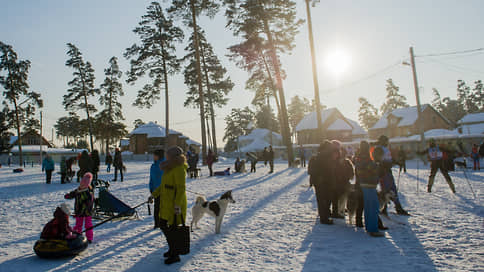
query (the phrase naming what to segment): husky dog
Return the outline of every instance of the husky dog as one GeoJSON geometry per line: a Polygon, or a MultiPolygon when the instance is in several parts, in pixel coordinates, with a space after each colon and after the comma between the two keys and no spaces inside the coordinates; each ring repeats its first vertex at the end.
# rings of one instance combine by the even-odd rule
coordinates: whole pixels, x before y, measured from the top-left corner
{"type": "Polygon", "coordinates": [[[385,207],[391,202],[389,201],[394,201],[395,197],[395,193],[392,191],[379,191],[378,193],[378,197],[380,209],[379,209],[381,214],[385,209],[385,207]]]}
{"type": "Polygon", "coordinates": [[[192,209],[192,216],[191,229],[193,232],[194,226],[198,230],[198,224],[199,220],[203,218],[204,214],[208,214],[215,218],[215,231],[217,234],[220,233],[221,224],[229,203],[235,203],[235,201],[232,197],[231,190],[222,195],[217,201],[208,202],[203,196],[198,196],[196,200],[195,204],[192,209]]]}

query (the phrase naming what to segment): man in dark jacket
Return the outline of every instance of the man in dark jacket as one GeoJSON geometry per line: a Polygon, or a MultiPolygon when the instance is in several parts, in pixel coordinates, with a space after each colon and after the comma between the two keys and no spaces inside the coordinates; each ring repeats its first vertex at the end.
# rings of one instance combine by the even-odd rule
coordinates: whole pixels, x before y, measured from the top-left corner
{"type": "Polygon", "coordinates": [[[269,146],[269,148],[267,154],[267,160],[269,161],[270,167],[270,172],[268,173],[273,173],[274,171],[274,152],[272,146],[269,146]]]}
{"type": "Polygon", "coordinates": [[[350,181],[354,176],[354,167],[351,161],[344,156],[341,151],[342,149],[341,142],[334,140],[332,142],[332,151],[337,159],[332,162],[335,172],[335,178],[333,186],[333,191],[331,199],[332,208],[332,212],[331,217],[336,218],[344,218],[344,207],[339,207],[339,202],[344,195],[348,190],[350,186],[350,181]]]}
{"type": "Polygon", "coordinates": [[[400,146],[398,153],[398,163],[400,168],[399,171],[400,172],[401,172],[403,168],[404,173],[406,173],[406,164],[407,156],[403,146],[400,146]]]}
{"type": "Polygon", "coordinates": [[[120,174],[121,181],[122,183],[124,179],[123,174],[123,163],[121,151],[120,152],[119,148],[116,148],[113,164],[114,168],[114,177],[113,181],[117,181],[117,174],[119,170],[120,174]]]}
{"type": "Polygon", "coordinates": [[[79,166],[80,170],[78,172],[77,178],[77,182],[80,182],[80,178],[84,176],[85,174],[89,172],[92,173],[93,171],[93,164],[94,164],[91,158],[86,150],[84,150],[81,154],[80,158],[79,159],[79,166]]]}
{"type": "Polygon", "coordinates": [[[427,192],[430,193],[435,179],[436,173],[440,170],[447,182],[452,192],[455,193],[455,187],[450,176],[449,175],[447,170],[444,165],[443,156],[443,152],[448,150],[435,144],[435,139],[430,139],[429,144],[429,148],[421,152],[417,152],[420,154],[428,154],[428,157],[431,162],[431,172],[429,177],[428,184],[427,192]]]}
{"type": "Polygon", "coordinates": [[[93,173],[92,171],[93,177],[93,181],[97,181],[98,179],[98,173],[100,169],[100,158],[98,150],[93,150],[91,154],[91,158],[93,162],[93,173]]]}
{"type": "Polygon", "coordinates": [[[311,163],[311,166],[308,170],[312,181],[315,188],[315,192],[317,200],[318,207],[318,211],[320,218],[320,223],[325,224],[333,224],[333,222],[330,218],[330,209],[331,189],[334,182],[335,176],[334,167],[331,165],[333,157],[334,157],[332,153],[331,142],[325,141],[319,146],[318,154],[311,163]]]}
{"type": "Polygon", "coordinates": [[[109,173],[111,169],[111,166],[113,162],[113,158],[111,154],[110,153],[109,151],[106,155],[105,159],[105,163],[107,167],[107,172],[109,173]]]}

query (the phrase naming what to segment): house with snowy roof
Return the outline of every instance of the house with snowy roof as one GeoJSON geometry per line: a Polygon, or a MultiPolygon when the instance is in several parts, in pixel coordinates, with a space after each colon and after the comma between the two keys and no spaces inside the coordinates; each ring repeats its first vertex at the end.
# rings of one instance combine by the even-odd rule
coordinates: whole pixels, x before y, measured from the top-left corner
{"type": "Polygon", "coordinates": [[[367,131],[361,127],[358,122],[352,120],[347,118],[336,108],[330,108],[322,111],[321,116],[323,135],[319,135],[317,128],[317,117],[316,112],[312,112],[306,115],[298,124],[295,129],[297,136],[297,144],[319,144],[322,139],[339,140],[345,142],[349,142],[361,139],[367,138],[367,131]]]}
{"type": "Polygon", "coordinates": [[[240,152],[252,152],[261,151],[265,148],[271,145],[274,146],[282,146],[282,136],[279,134],[263,128],[256,128],[251,131],[248,135],[240,136],[238,139],[238,145],[240,152]]]}
{"type": "Polygon", "coordinates": [[[385,135],[390,138],[401,137],[407,137],[411,135],[416,135],[420,133],[420,126],[422,125],[424,131],[439,129],[449,130],[452,126],[451,122],[429,104],[422,105],[422,113],[419,119],[418,116],[417,106],[396,109],[390,112],[385,113],[372,128],[369,129],[369,135],[371,139],[376,139],[381,135],[385,135]]]}
{"type": "Polygon", "coordinates": [[[129,151],[135,154],[141,154],[150,153],[158,149],[164,149],[167,142],[170,146],[177,145],[185,149],[187,149],[191,147],[198,151],[200,144],[192,140],[188,137],[184,135],[180,132],[170,129],[168,135],[166,135],[165,127],[161,126],[154,122],[149,122],[149,123],[141,125],[133,130],[129,135],[129,151]]]}
{"type": "Polygon", "coordinates": [[[480,135],[484,136],[484,112],[482,113],[477,113],[469,114],[465,116],[460,120],[458,122],[458,131],[464,135],[480,135]]]}

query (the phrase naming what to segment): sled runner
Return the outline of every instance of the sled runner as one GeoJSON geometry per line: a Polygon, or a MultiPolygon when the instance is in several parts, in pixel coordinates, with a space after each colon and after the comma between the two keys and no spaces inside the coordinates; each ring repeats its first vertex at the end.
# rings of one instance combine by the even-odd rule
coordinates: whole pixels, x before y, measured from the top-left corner
{"type": "Polygon", "coordinates": [[[135,209],[132,208],[110,193],[108,189],[110,185],[108,181],[98,180],[93,182],[94,188],[98,190],[98,195],[95,199],[94,206],[94,218],[99,219],[103,219],[114,216],[119,215],[123,215],[119,217],[127,218],[132,217],[137,217],[137,213],[135,209]]]}

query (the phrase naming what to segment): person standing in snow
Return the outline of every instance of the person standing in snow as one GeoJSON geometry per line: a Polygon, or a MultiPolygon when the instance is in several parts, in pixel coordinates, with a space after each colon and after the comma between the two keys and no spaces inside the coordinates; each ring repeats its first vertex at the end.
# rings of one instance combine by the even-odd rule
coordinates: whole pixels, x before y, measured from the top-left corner
{"type": "Polygon", "coordinates": [[[274,152],[272,146],[273,145],[269,146],[269,148],[267,152],[267,159],[269,163],[270,167],[270,171],[269,174],[273,173],[274,171],[274,152]]]}
{"type": "Polygon", "coordinates": [[[185,187],[186,189],[186,172],[188,167],[186,163],[186,159],[181,148],[177,146],[169,148],[166,154],[166,160],[160,164],[160,168],[163,172],[162,185],[157,188],[151,195],[147,201],[152,202],[154,198],[159,197],[161,198],[159,211],[160,227],[164,234],[170,249],[164,254],[165,260],[165,264],[169,265],[180,261],[179,252],[175,252],[176,244],[175,246],[176,240],[169,236],[168,229],[172,226],[176,226],[187,220],[186,219],[187,201],[185,187]]]}
{"type": "MultiPolygon", "coordinates": [[[[363,192],[364,208],[365,228],[368,234],[374,237],[381,237],[385,235],[379,231],[379,213],[379,203],[376,189],[379,181],[378,174],[378,166],[370,157],[370,147],[367,141],[362,141],[360,144],[360,150],[355,160],[356,162],[356,178],[357,186],[363,192]]],[[[362,226],[361,215],[357,215],[356,222],[358,227],[362,226]]]]}
{"type": "Polygon", "coordinates": [[[42,164],[42,171],[46,173],[46,183],[49,184],[51,183],[52,173],[53,172],[55,168],[55,164],[50,154],[43,153],[47,156],[43,159],[42,164]]]}
{"type": "MultiPolygon", "coordinates": [[[[377,145],[374,151],[373,157],[380,166],[381,180],[382,190],[387,191],[394,191],[395,197],[393,200],[397,214],[402,215],[409,215],[407,211],[404,210],[399,200],[398,193],[395,183],[395,180],[392,172],[392,168],[394,163],[391,153],[390,149],[388,148],[389,140],[385,135],[381,135],[378,140],[377,145]]],[[[386,213],[386,206],[383,212],[386,213]]]]}
{"type": "Polygon", "coordinates": [[[215,155],[211,149],[209,149],[208,152],[206,160],[209,171],[209,175],[212,176],[213,176],[213,164],[215,161],[215,155]]]}
{"type": "Polygon", "coordinates": [[[60,167],[61,180],[61,184],[65,184],[66,179],[67,175],[67,169],[66,160],[65,156],[61,156],[60,167]]]}
{"type": "Polygon", "coordinates": [[[267,166],[267,162],[268,152],[267,147],[264,147],[263,154],[262,152],[262,157],[264,161],[264,166],[267,166]]]}
{"type": "Polygon", "coordinates": [[[344,207],[339,207],[339,201],[343,196],[350,186],[350,181],[354,176],[354,170],[352,162],[346,158],[344,150],[342,147],[340,142],[334,139],[331,143],[336,157],[336,161],[333,161],[335,169],[335,181],[332,192],[332,196],[331,200],[332,204],[332,213],[331,217],[336,218],[344,218],[344,207]]]}
{"type": "Polygon", "coordinates": [[[250,152],[247,152],[246,155],[248,159],[249,160],[251,165],[251,171],[250,169],[251,174],[253,172],[255,173],[256,171],[257,157],[254,153],[250,152]]]}
{"type": "Polygon", "coordinates": [[[299,153],[300,153],[301,167],[305,168],[306,166],[306,156],[305,151],[302,145],[303,144],[300,144],[299,153]]]}
{"type": "Polygon", "coordinates": [[[113,165],[115,169],[114,170],[114,177],[113,181],[117,181],[117,176],[119,170],[121,181],[122,183],[124,179],[123,172],[123,163],[121,151],[120,152],[119,148],[116,148],[114,158],[113,165]]]}
{"type": "MultiPolygon", "coordinates": [[[[163,170],[161,170],[160,165],[165,159],[163,150],[156,150],[153,154],[154,161],[152,165],[150,171],[149,188],[151,195],[161,184],[162,180],[163,170]]],[[[159,211],[160,205],[160,198],[159,196],[154,199],[154,228],[156,229],[160,227],[159,211]]]]}
{"type": "Polygon", "coordinates": [[[471,157],[473,160],[473,171],[480,170],[480,157],[479,155],[478,148],[477,144],[474,144],[472,148],[471,157]]]}
{"type": "Polygon", "coordinates": [[[109,151],[106,155],[105,159],[105,163],[107,167],[106,171],[109,173],[110,173],[111,167],[112,162],[113,164],[113,158],[109,151]]]}
{"type": "Polygon", "coordinates": [[[429,148],[425,150],[417,153],[420,154],[427,154],[429,159],[431,162],[431,171],[428,182],[427,191],[429,193],[431,193],[432,188],[435,178],[437,171],[440,170],[447,182],[452,192],[455,193],[455,187],[450,176],[449,175],[447,170],[444,166],[443,155],[443,151],[448,151],[440,147],[436,144],[434,139],[429,139],[429,148]]]}
{"type": "Polygon", "coordinates": [[[91,184],[93,177],[92,173],[88,172],[83,177],[78,188],[76,190],[72,191],[64,196],[65,199],[75,199],[75,213],[76,223],[74,228],[74,232],[81,233],[84,225],[86,231],[86,237],[89,243],[92,243],[93,239],[92,219],[94,199],[94,194],[92,189],[91,184]]]}
{"type": "Polygon", "coordinates": [[[318,154],[311,164],[310,168],[308,170],[315,188],[315,192],[318,206],[318,211],[321,224],[333,224],[333,222],[330,218],[330,208],[331,192],[335,177],[335,172],[332,164],[336,156],[333,151],[331,142],[325,140],[320,146],[318,150],[318,154]]]}
{"type": "Polygon", "coordinates": [[[96,181],[98,180],[98,173],[100,169],[100,158],[98,150],[93,150],[91,154],[91,158],[93,163],[93,173],[92,171],[93,176],[93,180],[96,181]]]}
{"type": "Polygon", "coordinates": [[[398,160],[399,168],[400,166],[399,172],[402,172],[402,168],[405,174],[406,172],[406,164],[407,156],[403,146],[400,146],[398,153],[398,160]]]}
{"type": "Polygon", "coordinates": [[[80,168],[78,172],[77,179],[78,183],[79,182],[81,177],[83,177],[87,172],[92,173],[93,171],[93,162],[91,158],[86,150],[84,150],[81,154],[79,160],[78,159],[79,168],[80,168]]]}

